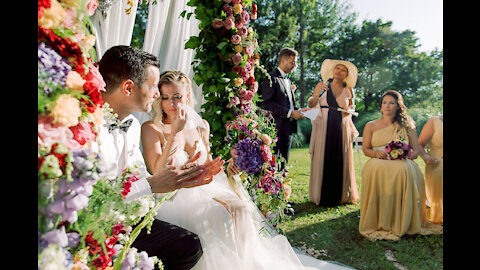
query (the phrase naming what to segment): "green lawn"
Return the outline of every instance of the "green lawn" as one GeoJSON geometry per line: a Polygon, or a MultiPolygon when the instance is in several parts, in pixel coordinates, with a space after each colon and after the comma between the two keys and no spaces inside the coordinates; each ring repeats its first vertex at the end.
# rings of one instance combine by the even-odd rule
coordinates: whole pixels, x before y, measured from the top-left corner
{"type": "MultiPolygon", "coordinates": [[[[360,204],[351,204],[334,207],[319,207],[308,200],[308,194],[310,163],[310,156],[307,148],[293,148],[290,154],[289,175],[293,180],[292,187],[293,191],[290,200],[296,203],[294,207],[296,213],[280,223],[280,228],[285,231],[288,239],[293,246],[319,259],[337,261],[357,269],[443,269],[443,235],[438,235],[421,236],[423,235],[404,236],[397,242],[384,240],[372,242],[360,235],[358,228],[360,213],[360,204]]],[[[358,159],[358,154],[355,150],[354,157],[358,189],[361,190],[361,168],[369,158],[360,151],[361,165],[358,159]]],[[[419,158],[415,160],[424,174],[424,161],[419,158]]]]}

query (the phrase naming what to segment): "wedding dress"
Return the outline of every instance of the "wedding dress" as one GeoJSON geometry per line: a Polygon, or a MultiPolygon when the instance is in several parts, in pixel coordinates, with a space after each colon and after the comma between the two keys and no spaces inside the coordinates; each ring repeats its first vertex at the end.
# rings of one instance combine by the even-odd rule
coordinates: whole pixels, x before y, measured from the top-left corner
{"type": "MultiPolygon", "coordinates": [[[[197,234],[202,242],[203,256],[195,266],[193,270],[218,270],[235,269],[242,270],[283,269],[287,270],[296,269],[322,269],[331,270],[352,269],[335,264],[318,260],[303,254],[296,254],[290,245],[285,236],[278,234],[267,222],[237,178],[235,190],[229,183],[226,175],[223,171],[216,175],[211,183],[199,187],[179,189],[172,198],[163,202],[158,211],[156,218],[166,221],[184,228],[197,234]]],[[[174,159],[174,164],[178,166],[183,164],[190,158],[184,150],[177,149],[174,159]]],[[[198,163],[203,164],[207,157],[207,150],[201,138],[196,144],[196,151],[201,153],[198,163]]]]}

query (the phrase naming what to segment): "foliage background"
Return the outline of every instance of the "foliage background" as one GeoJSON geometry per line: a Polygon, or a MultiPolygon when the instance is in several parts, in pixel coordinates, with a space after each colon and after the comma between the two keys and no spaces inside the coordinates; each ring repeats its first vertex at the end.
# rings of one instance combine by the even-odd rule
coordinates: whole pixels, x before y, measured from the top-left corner
{"type": "MultiPolygon", "coordinates": [[[[278,52],[284,47],[292,47],[299,52],[298,65],[292,74],[292,82],[297,85],[296,98],[299,106],[304,107],[316,84],[321,80],[319,72],[323,60],[328,58],[349,60],[356,65],[360,74],[355,89],[358,117],[354,117],[354,123],[361,135],[367,122],[379,117],[379,98],[384,91],[391,89],[399,91],[404,97],[408,112],[417,123],[418,134],[429,117],[443,113],[443,50],[419,51],[420,44],[415,32],[410,30],[396,31],[392,29],[392,22],[379,20],[375,21],[364,20],[361,24],[354,24],[358,14],[353,12],[349,0],[280,0],[276,1],[258,0],[258,19],[251,22],[258,35],[260,62],[269,71],[277,67],[278,52]]],[[[132,46],[142,47],[148,6],[139,5],[132,42],[132,46]]],[[[308,145],[310,140],[311,122],[302,118],[299,122],[299,132],[294,135],[293,147],[302,147],[308,145]]],[[[266,76],[260,71],[255,70],[256,81],[261,82],[266,76]]]]}

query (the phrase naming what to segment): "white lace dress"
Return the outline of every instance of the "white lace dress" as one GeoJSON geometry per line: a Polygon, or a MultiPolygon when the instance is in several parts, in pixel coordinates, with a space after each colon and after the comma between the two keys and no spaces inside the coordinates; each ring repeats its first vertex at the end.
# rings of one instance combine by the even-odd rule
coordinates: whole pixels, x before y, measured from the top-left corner
{"type": "MultiPolygon", "coordinates": [[[[277,233],[267,225],[265,219],[253,202],[245,189],[237,183],[238,194],[231,188],[225,173],[221,172],[215,176],[213,181],[209,184],[197,187],[180,189],[173,197],[162,204],[158,210],[157,218],[184,228],[197,234],[202,242],[203,256],[195,266],[193,270],[224,270],[228,269],[251,270],[273,269],[277,270],[306,269],[352,269],[335,264],[318,260],[302,254],[296,254],[285,237],[277,233]]],[[[196,152],[202,152],[197,163],[203,164],[206,160],[207,152],[203,141],[199,140],[196,145],[196,152]]],[[[188,159],[188,154],[182,150],[176,150],[174,165],[183,165],[188,159]]]]}

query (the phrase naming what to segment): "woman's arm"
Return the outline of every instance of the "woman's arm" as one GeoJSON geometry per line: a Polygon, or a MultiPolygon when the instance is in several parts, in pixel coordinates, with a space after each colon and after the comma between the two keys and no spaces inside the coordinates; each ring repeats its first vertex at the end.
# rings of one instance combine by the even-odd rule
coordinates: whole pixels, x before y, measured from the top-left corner
{"type": "Polygon", "coordinates": [[[428,164],[434,164],[438,161],[437,160],[436,158],[429,155],[425,152],[425,148],[426,146],[431,140],[433,136],[434,131],[434,127],[433,118],[430,118],[424,126],[418,139],[420,157],[428,164]]]}
{"type": "Polygon", "coordinates": [[[372,131],[372,124],[373,123],[369,122],[365,125],[363,133],[362,150],[366,156],[373,158],[385,159],[387,156],[383,151],[373,150],[373,148],[371,142],[373,132],[372,131]]]}
{"type": "Polygon", "coordinates": [[[174,154],[177,148],[181,143],[181,139],[178,133],[167,136],[166,140],[166,144],[162,147],[160,138],[161,136],[158,130],[153,122],[149,121],[143,124],[141,130],[141,140],[146,166],[147,164],[147,170],[152,174],[156,173],[159,169],[163,167],[171,161],[174,154]]]}
{"type": "Polygon", "coordinates": [[[409,140],[409,144],[413,147],[413,153],[411,159],[416,159],[421,152],[420,147],[418,142],[418,138],[416,130],[416,128],[407,128],[407,135],[409,140]]]}
{"type": "Polygon", "coordinates": [[[315,107],[319,100],[319,96],[322,90],[324,90],[325,86],[326,86],[323,81],[322,81],[318,83],[314,89],[314,91],[312,95],[308,100],[307,103],[309,108],[311,108],[315,107]]]}
{"type": "Polygon", "coordinates": [[[204,119],[202,119],[203,123],[205,127],[205,130],[202,130],[201,137],[202,135],[202,140],[206,148],[207,154],[207,162],[212,160],[213,159],[210,151],[210,144],[209,140],[210,136],[210,127],[208,121],[204,119]]]}

